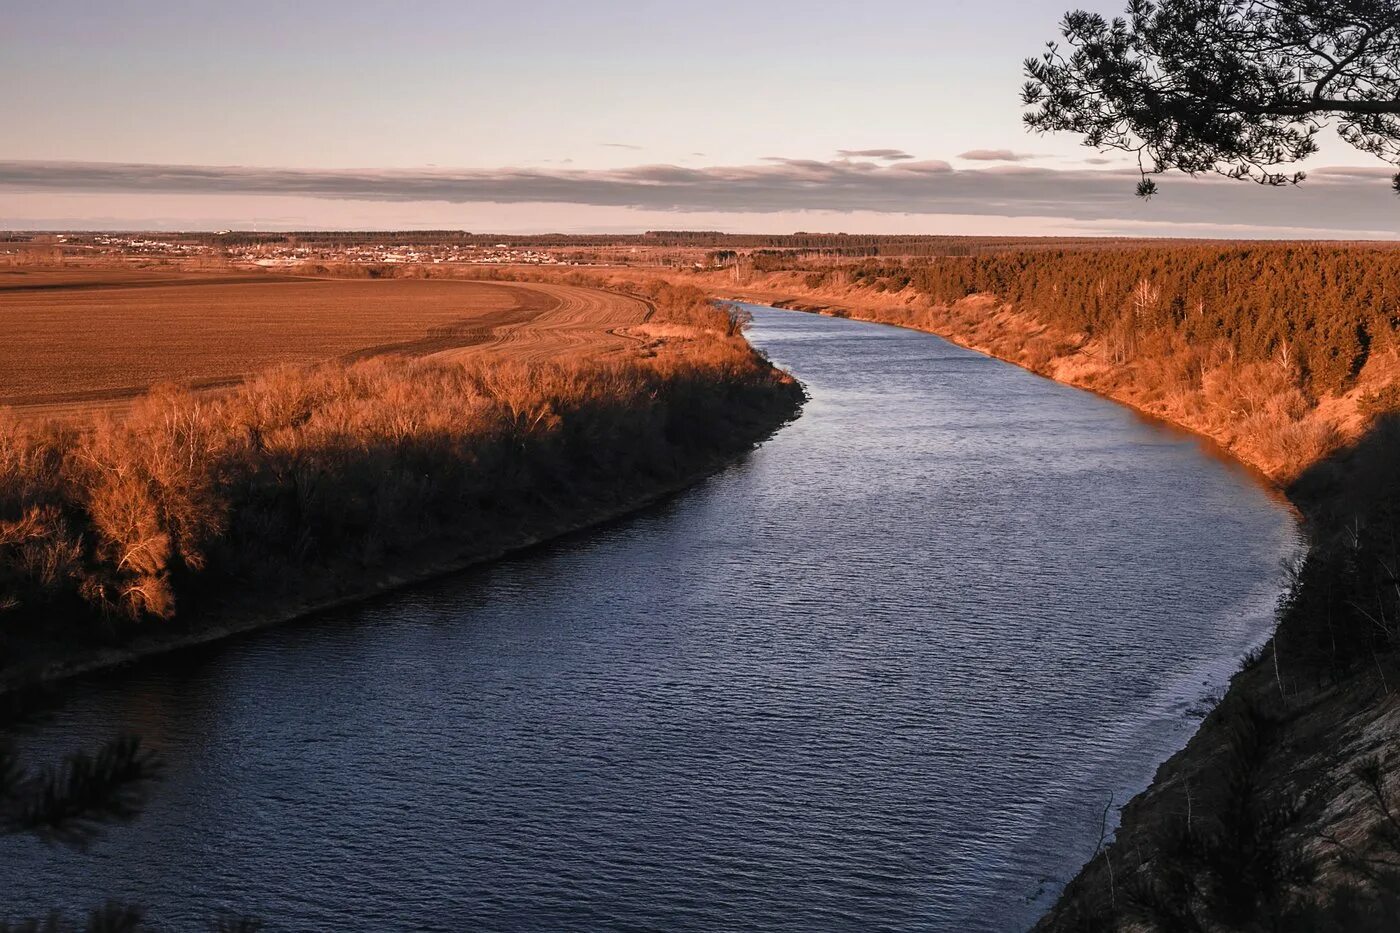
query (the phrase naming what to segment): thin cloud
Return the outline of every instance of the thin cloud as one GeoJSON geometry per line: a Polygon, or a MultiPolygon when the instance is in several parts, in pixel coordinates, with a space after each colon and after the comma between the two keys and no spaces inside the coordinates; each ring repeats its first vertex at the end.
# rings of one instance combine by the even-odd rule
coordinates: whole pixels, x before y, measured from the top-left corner
{"type": "Polygon", "coordinates": [[[892,161],[913,160],[914,156],[900,149],[884,148],[852,150],[843,149],[837,150],[838,156],[848,159],[855,158],[870,158],[885,161],[892,161]]]}
{"type": "Polygon", "coordinates": [[[1327,166],[1314,169],[1309,172],[1309,177],[1336,178],[1360,178],[1381,180],[1394,178],[1395,168],[1385,168],[1361,166],[1327,166]]]}
{"type": "Polygon", "coordinates": [[[992,162],[1022,162],[1038,157],[1033,153],[1024,153],[1006,149],[974,149],[958,154],[958,158],[971,161],[992,162]]]}
{"type": "Polygon", "coordinates": [[[605,147],[622,149],[636,151],[641,151],[645,148],[638,145],[613,142],[605,142],[600,144],[605,147]]]}
{"type": "Polygon", "coordinates": [[[943,161],[902,162],[886,166],[858,162],[782,159],[763,164],[695,168],[661,163],[613,169],[507,168],[491,170],[324,170],[0,160],[0,189],[35,192],[99,192],[204,195],[276,195],[365,202],[556,203],[675,212],[723,212],[749,214],[815,211],[1058,217],[1072,220],[1202,224],[1223,223],[1286,227],[1306,216],[1313,227],[1343,230],[1400,232],[1394,201],[1384,190],[1389,169],[1321,168],[1302,186],[1276,189],[1223,180],[1166,176],[1160,194],[1149,203],[1133,197],[1136,169],[1054,169],[1012,165],[958,171],[943,161]]]}
{"type": "Polygon", "coordinates": [[[923,160],[921,161],[909,162],[893,166],[892,170],[900,172],[907,172],[925,174],[936,174],[954,171],[952,165],[944,160],[923,160]]]}

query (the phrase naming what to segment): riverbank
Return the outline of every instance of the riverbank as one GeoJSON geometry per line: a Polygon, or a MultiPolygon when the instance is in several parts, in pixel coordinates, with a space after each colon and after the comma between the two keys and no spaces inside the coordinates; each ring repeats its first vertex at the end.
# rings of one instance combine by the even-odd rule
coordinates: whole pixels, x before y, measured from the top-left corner
{"type": "Polygon", "coordinates": [[[1264,380],[1256,371],[1236,379],[1196,379],[1193,392],[1164,386],[1175,365],[1169,357],[1114,363],[1101,340],[1065,331],[983,294],[942,307],[911,291],[806,288],[791,274],[777,273],[740,288],[708,286],[719,297],[919,329],[1101,395],[1205,437],[1256,473],[1298,508],[1312,546],[1280,608],[1277,633],[1242,669],[1188,745],[1161,766],[1149,788],[1124,806],[1116,835],[1072,881],[1037,929],[1313,929],[1345,922],[1358,929],[1384,928],[1400,912],[1400,835],[1393,816],[1400,801],[1400,762],[1387,759],[1400,728],[1400,667],[1394,654],[1397,634],[1394,529],[1400,497],[1400,426],[1367,410],[1367,402],[1399,382],[1394,349],[1374,355],[1353,383],[1335,397],[1275,404],[1288,387],[1267,386],[1254,406],[1249,393],[1264,380]]]}
{"type": "Polygon", "coordinates": [[[486,560],[633,511],[711,475],[795,416],[804,398],[800,385],[753,352],[730,315],[672,295],[649,318],[648,327],[669,329],[665,337],[641,328],[628,335],[628,356],[541,363],[392,358],[273,372],[214,398],[165,389],[138,403],[129,414],[86,426],[9,424],[0,453],[0,616],[5,624],[0,692],[31,686],[271,625],[486,560]]]}
{"type": "MultiPolygon", "coordinates": [[[[1297,506],[1312,545],[1281,605],[1276,636],[1245,668],[1191,743],[1164,765],[1150,789],[1124,808],[1116,840],[1092,859],[1044,921],[1045,928],[1215,928],[1343,922],[1342,909],[1373,920],[1400,899],[1400,831],[1391,832],[1397,768],[1376,743],[1394,734],[1391,684],[1400,684],[1400,558],[1393,533],[1400,510],[1400,445],[1392,414],[1400,405],[1400,323],[1384,296],[1398,257],[1360,244],[1189,245],[1001,253],[901,261],[831,261],[775,253],[735,259],[725,268],[637,268],[558,273],[560,279],[635,289],[638,280],[700,287],[712,295],[922,330],[1105,397],[1208,439],[1297,506]]],[[[469,273],[508,281],[519,272],[469,273]]]]}
{"type": "Polygon", "coordinates": [[[1202,678],[1223,687],[1230,659],[1264,637],[1280,559],[1297,543],[1290,516],[1239,472],[1202,455],[1190,440],[1095,398],[913,331],[755,307],[749,340],[801,379],[812,397],[802,416],[716,479],[618,524],[315,620],[65,686],[49,717],[21,737],[34,762],[60,756],[77,740],[138,731],[174,765],[142,819],[100,844],[97,861],[47,857],[33,846],[10,846],[5,865],[30,868],[9,899],[17,917],[121,894],[149,904],[170,927],[196,926],[225,902],[296,928],[433,926],[452,902],[459,927],[500,928],[527,916],[546,926],[807,930],[842,924],[966,931],[1031,925],[1039,878],[1066,876],[1092,853],[1104,799],[1089,787],[1137,785],[1197,724],[1175,712],[1198,697],[1202,678]],[[616,853],[645,853],[646,869],[616,853]]]}
{"type": "Polygon", "coordinates": [[[31,657],[0,670],[0,696],[28,689],[51,687],[66,679],[129,665],[146,659],[234,637],[273,626],[292,623],[335,609],[525,551],[544,543],[614,521],[661,502],[717,474],[797,414],[796,406],[787,412],[778,406],[756,425],[748,445],[698,464],[672,482],[634,490],[613,503],[580,503],[578,509],[564,516],[539,515],[538,524],[502,535],[489,543],[438,541],[423,545],[420,553],[410,554],[376,569],[374,575],[348,591],[336,586],[323,593],[310,592],[274,606],[250,605],[211,613],[206,617],[190,621],[181,620],[137,635],[133,640],[109,646],[92,646],[75,652],[50,645],[30,650],[31,657]]]}

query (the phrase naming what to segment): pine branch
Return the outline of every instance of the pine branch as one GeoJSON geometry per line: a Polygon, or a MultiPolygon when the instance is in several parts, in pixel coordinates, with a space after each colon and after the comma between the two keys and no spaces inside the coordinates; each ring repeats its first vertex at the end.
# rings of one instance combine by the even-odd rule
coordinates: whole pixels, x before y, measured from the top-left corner
{"type": "Polygon", "coordinates": [[[141,929],[141,922],[144,916],[144,910],[135,906],[113,901],[89,912],[86,922],[80,925],[72,923],[56,911],[43,920],[31,920],[14,923],[0,922],[0,933],[80,933],[132,933],[141,929]]]}
{"type": "Polygon", "coordinates": [[[80,752],[70,755],[63,764],[20,781],[10,803],[3,828],[10,833],[32,833],[48,841],[83,848],[98,835],[105,824],[128,821],[140,813],[149,785],[159,773],[159,763],[152,752],[142,748],[139,738],[123,737],[107,743],[95,754],[80,752]]]}

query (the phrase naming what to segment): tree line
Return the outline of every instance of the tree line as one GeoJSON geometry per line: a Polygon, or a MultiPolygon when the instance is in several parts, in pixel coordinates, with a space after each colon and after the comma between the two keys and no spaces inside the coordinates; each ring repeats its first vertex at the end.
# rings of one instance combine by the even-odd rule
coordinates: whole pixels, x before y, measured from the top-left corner
{"type": "Polygon", "coordinates": [[[843,282],[880,291],[916,290],[934,304],[948,304],[983,293],[1036,314],[1046,322],[1092,337],[1118,336],[1126,354],[1172,335],[1192,343],[1221,342],[1239,362],[1277,362],[1295,372],[1299,385],[1316,397],[1345,391],[1375,348],[1394,346],[1400,327],[1400,251],[1386,245],[1286,244],[1147,246],[1112,249],[1010,250],[975,256],[834,265],[794,264],[789,267],[804,270],[809,288],[843,282]]]}

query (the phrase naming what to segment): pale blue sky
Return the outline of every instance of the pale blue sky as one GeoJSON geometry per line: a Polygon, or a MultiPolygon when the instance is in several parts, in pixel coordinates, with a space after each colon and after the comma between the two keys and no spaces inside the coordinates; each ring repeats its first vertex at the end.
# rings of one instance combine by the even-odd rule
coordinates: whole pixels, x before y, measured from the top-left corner
{"type": "MultiPolygon", "coordinates": [[[[719,0],[690,4],[630,0],[513,2],[86,3],[1,1],[0,55],[10,84],[0,103],[0,161],[68,161],[305,169],[436,169],[573,173],[665,164],[690,168],[772,166],[767,157],[832,162],[841,150],[900,149],[916,161],[945,160],[956,173],[1005,170],[1014,164],[959,159],[969,149],[1009,150],[1024,157],[1014,166],[1078,172],[1111,168],[1083,163],[1094,154],[1069,137],[1029,137],[1020,124],[1021,61],[1053,36],[1067,0],[937,0],[854,3],[719,0]]],[[[551,214],[538,194],[522,200],[507,192],[415,201],[400,193],[369,198],[283,191],[163,189],[147,180],[140,192],[56,180],[48,185],[0,180],[0,225],[174,225],[266,223],[271,226],[443,225],[502,229],[692,227],[701,216],[729,229],[783,229],[830,205],[799,196],[752,211],[706,202],[656,205],[647,199],[563,200],[551,214]]],[[[849,228],[965,229],[964,210],[912,192],[907,211],[856,201],[836,205],[834,222],[850,213],[849,228]]],[[[1044,231],[1047,216],[1092,223],[1160,223],[1129,200],[1121,210],[1059,212],[1053,204],[1002,203],[972,213],[1006,219],[1007,232],[1044,231]]],[[[1317,165],[1376,165],[1341,145],[1329,145],[1317,165]]],[[[1250,223],[1236,214],[1200,217],[1207,224],[1250,223]]],[[[1329,230],[1348,220],[1340,216],[1308,219],[1329,230]]],[[[988,175],[988,198],[1008,197],[988,175]]],[[[1081,4],[1114,13],[1117,2],[1081,4]]]]}
{"type": "MultiPolygon", "coordinates": [[[[22,131],[5,144],[6,157],[318,167],[501,166],[571,158],[581,167],[634,164],[640,161],[706,162],[696,151],[733,165],[772,155],[827,159],[838,149],[898,147],[932,159],[975,148],[1027,148],[1019,122],[1020,61],[1053,32],[1066,0],[850,3],[792,2],[539,2],[509,3],[12,3],[0,43],[7,70],[37,78],[7,102],[22,131]],[[638,150],[607,148],[605,142],[641,146],[638,150]]],[[[1039,142],[1039,149],[1076,152],[1068,139],[1039,142]]]]}

